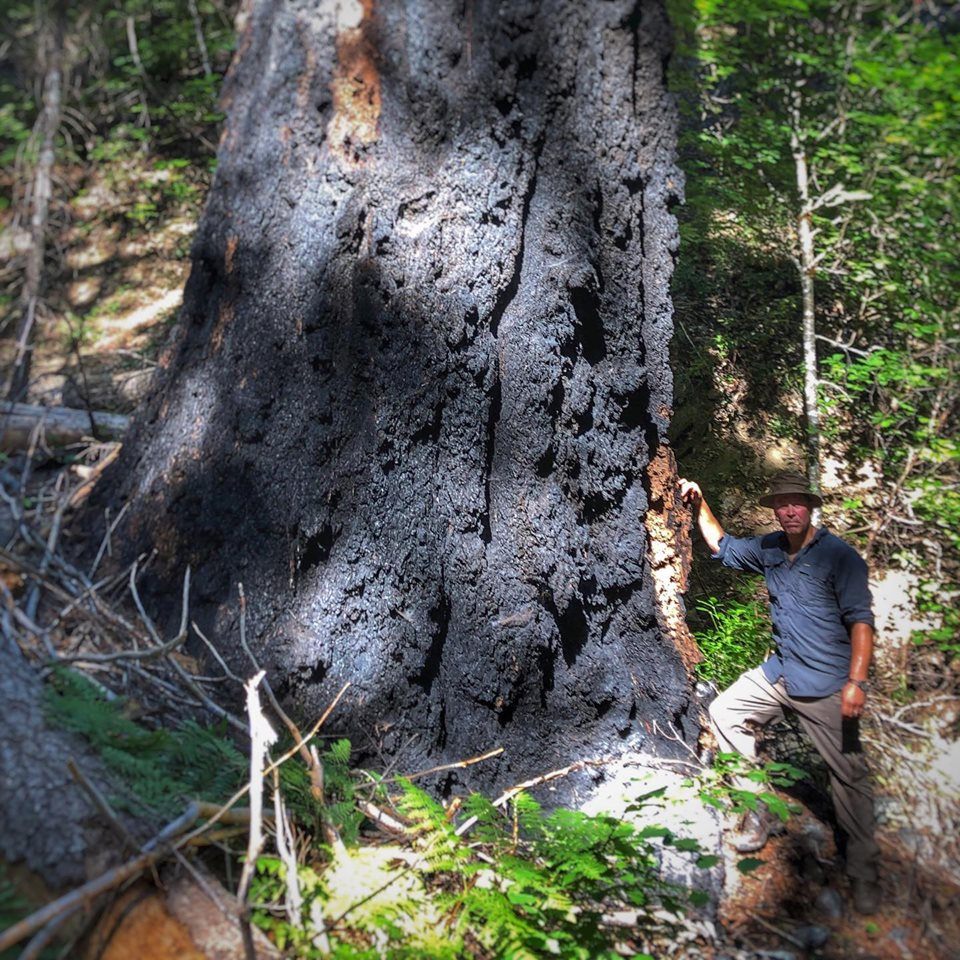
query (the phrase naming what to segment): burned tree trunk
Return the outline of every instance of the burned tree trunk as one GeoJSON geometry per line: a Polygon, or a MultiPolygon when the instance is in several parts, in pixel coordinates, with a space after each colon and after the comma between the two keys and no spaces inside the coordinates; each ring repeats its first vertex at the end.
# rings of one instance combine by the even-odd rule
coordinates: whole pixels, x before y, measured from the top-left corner
{"type": "Polygon", "coordinates": [[[679,625],[677,541],[669,454],[664,445],[673,391],[667,351],[672,328],[668,288],[677,231],[668,207],[678,197],[673,108],[663,88],[669,30],[659,1],[387,4],[289,2],[256,4],[243,34],[228,86],[228,115],[215,181],[197,239],[178,335],[165,360],[165,378],[124,452],[106,496],[129,499],[127,548],[158,551],[152,570],[158,587],[178,581],[185,563],[194,568],[194,610],[225,645],[236,644],[236,581],[245,585],[255,650],[288,702],[314,716],[347,679],[354,685],[337,713],[341,729],[407,765],[455,759],[502,744],[507,751],[482,774],[499,782],[565,759],[652,748],[669,721],[688,731],[690,648],[679,625]]]}

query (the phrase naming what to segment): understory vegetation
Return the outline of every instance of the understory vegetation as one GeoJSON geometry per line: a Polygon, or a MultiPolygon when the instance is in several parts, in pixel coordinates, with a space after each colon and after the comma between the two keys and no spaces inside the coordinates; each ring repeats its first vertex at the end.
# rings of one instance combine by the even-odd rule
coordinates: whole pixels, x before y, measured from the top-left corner
{"type": "MultiPolygon", "coordinates": [[[[683,115],[682,163],[687,175],[687,202],[680,212],[682,249],[674,281],[678,409],[674,425],[678,457],[686,473],[706,472],[726,514],[752,526],[760,516],[749,511],[768,474],[777,467],[811,468],[828,495],[824,521],[862,550],[875,571],[897,569],[910,574],[912,610],[927,621],[911,640],[941,654],[945,680],[950,680],[958,651],[956,593],[960,570],[960,433],[960,331],[956,229],[960,185],[953,143],[960,134],[958,34],[947,5],[917,4],[679,0],[670,5],[679,36],[671,75],[683,115]],[[805,380],[812,375],[816,389],[816,421],[805,412],[805,380]],[[804,323],[809,305],[814,326],[804,323]]],[[[729,618],[742,623],[750,608],[728,593],[729,618]]],[[[719,607],[704,608],[716,638],[719,607]]]]}
{"type": "MultiPolygon", "coordinates": [[[[623,955],[649,957],[655,943],[678,936],[687,919],[709,900],[706,891],[662,876],[663,850],[675,850],[702,872],[716,867],[721,857],[703,850],[700,841],[659,824],[659,813],[672,801],[664,787],[645,791],[639,780],[621,816],[592,815],[560,807],[546,812],[524,789],[511,790],[495,802],[478,793],[444,804],[408,778],[352,768],[350,741],[335,738],[319,754],[324,790],[318,796],[308,766],[285,750],[274,780],[275,825],[282,819],[299,839],[297,857],[278,840],[279,853],[259,856],[250,890],[253,921],[294,957],[518,957],[612,958],[623,955]],[[369,832],[371,810],[383,811],[393,836],[389,841],[369,832]]],[[[178,726],[151,729],[128,717],[129,703],[110,699],[80,674],[57,668],[48,690],[45,708],[50,722],[81,735],[116,775],[122,793],[109,797],[112,808],[168,820],[197,799],[229,806],[231,794],[243,793],[249,764],[223,728],[206,728],[188,720],[178,726]]],[[[708,807],[737,811],[756,806],[757,795],[728,787],[729,776],[745,772],[735,756],[723,754],[715,770],[704,770],[682,785],[708,807]]],[[[804,773],[780,762],[748,773],[762,785],[783,786],[796,782],[804,773]]],[[[218,842],[225,856],[242,862],[246,830],[218,842]]],[[[789,807],[772,792],[759,793],[784,820],[789,807]]],[[[742,858],[737,867],[746,874],[764,863],[758,858],[742,858]]]]}
{"type": "MultiPolygon", "coordinates": [[[[885,659],[874,701],[892,723],[873,729],[875,755],[889,757],[894,736],[951,744],[960,737],[960,711],[948,712],[960,689],[960,334],[957,243],[960,56],[956,15],[946,4],[855,0],[669,0],[678,40],[669,76],[681,110],[686,203],[679,212],[682,243],[674,279],[676,403],[673,434],[681,472],[701,480],[724,521],[752,530],[765,519],[751,507],[773,468],[813,464],[827,498],[825,522],[866,554],[875,572],[905,573],[904,608],[917,625],[885,659]],[[804,349],[805,280],[813,284],[813,353],[804,349]],[[816,418],[805,417],[805,388],[814,377],[816,418]]],[[[325,739],[313,767],[294,755],[265,780],[278,799],[268,822],[271,846],[255,859],[248,895],[252,921],[291,957],[650,957],[665,943],[709,937],[700,921],[709,886],[668,879],[664,854],[680,854],[703,879],[721,870],[719,854],[661,821],[669,794],[638,783],[622,817],[543,808],[529,793],[543,778],[494,800],[477,794],[443,803],[415,780],[355,768],[348,740],[325,739]]],[[[44,85],[54,61],[64,72],[42,290],[29,389],[15,398],[131,410],[138,398],[113,389],[119,375],[151,372],[176,315],[176,302],[151,313],[161,291],[182,287],[195,222],[214,171],[221,86],[235,41],[236,3],[123,0],[119,3],[6,3],[0,17],[5,46],[0,85],[0,356],[9,361],[20,321],[44,85]],[[149,316],[132,340],[115,334],[119,322],[145,308],[149,316]]],[[[109,807],[162,825],[195,801],[219,806],[250,786],[250,760],[227,724],[173,723],[174,708],[144,718],[131,700],[108,700],[77,671],[56,669],[47,677],[48,722],[82,736],[117,780],[109,807]]],[[[689,614],[703,657],[696,674],[721,689],[763,658],[771,639],[762,587],[738,584],[697,556],[689,614]]],[[[686,802],[733,816],[756,804],[755,796],[729,787],[738,762],[723,754],[682,781],[686,802]]],[[[225,882],[235,880],[247,856],[248,823],[205,845],[203,857],[225,882]]],[[[784,819],[792,810],[777,792],[804,779],[800,765],[781,757],[749,775],[767,785],[761,796],[784,819]]],[[[29,911],[13,880],[0,873],[0,929],[29,911]]],[[[50,524],[56,503],[19,499],[23,512],[50,524]]],[[[743,857],[735,868],[750,874],[763,860],[743,857]]],[[[897,791],[892,763],[881,771],[890,793],[897,791]]],[[[297,745],[289,738],[272,756],[285,756],[297,745]]]]}

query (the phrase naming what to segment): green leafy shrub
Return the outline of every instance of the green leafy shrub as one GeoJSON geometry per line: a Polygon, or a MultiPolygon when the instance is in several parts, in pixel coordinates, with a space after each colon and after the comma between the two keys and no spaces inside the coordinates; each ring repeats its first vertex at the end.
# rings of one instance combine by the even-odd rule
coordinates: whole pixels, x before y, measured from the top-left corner
{"type": "Polygon", "coordinates": [[[929,629],[915,630],[912,635],[912,642],[918,646],[934,645],[952,660],[960,659],[960,610],[957,603],[958,599],[956,592],[946,593],[940,589],[941,585],[935,581],[925,581],[920,584],[916,600],[918,612],[939,619],[939,625],[929,629]]]}
{"type": "Polygon", "coordinates": [[[764,659],[771,644],[771,627],[764,604],[756,600],[731,600],[725,606],[715,596],[697,600],[694,608],[709,617],[710,625],[709,629],[693,632],[704,657],[695,670],[700,678],[712,681],[721,689],[725,689],[744,671],[756,666],[764,659]]]}
{"type": "Polygon", "coordinates": [[[807,772],[787,762],[779,761],[769,762],[759,766],[751,763],[739,754],[731,752],[721,752],[716,755],[711,769],[704,775],[699,792],[700,797],[707,805],[737,814],[742,814],[756,809],[760,800],[776,815],[785,822],[791,812],[797,812],[800,808],[791,804],[772,791],[774,787],[788,788],[810,777],[807,772]],[[739,781],[747,780],[759,785],[758,789],[746,789],[735,785],[739,781]]]}
{"type": "Polygon", "coordinates": [[[0,167],[11,168],[15,163],[19,149],[30,137],[30,124],[27,119],[32,103],[8,82],[0,81],[0,167]]]}

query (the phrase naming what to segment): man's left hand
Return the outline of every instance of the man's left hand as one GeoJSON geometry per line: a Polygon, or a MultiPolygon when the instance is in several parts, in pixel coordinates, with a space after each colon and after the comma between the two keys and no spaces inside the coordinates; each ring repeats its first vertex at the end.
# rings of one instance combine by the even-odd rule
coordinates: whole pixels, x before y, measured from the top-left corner
{"type": "Polygon", "coordinates": [[[860,687],[853,683],[848,683],[843,687],[841,700],[842,716],[845,718],[857,718],[861,716],[866,699],[866,694],[860,687]]]}

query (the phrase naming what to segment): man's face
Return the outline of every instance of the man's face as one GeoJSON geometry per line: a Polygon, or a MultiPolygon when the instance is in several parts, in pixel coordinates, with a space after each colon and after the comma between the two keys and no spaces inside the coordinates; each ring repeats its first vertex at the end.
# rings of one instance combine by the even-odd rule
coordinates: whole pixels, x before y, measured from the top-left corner
{"type": "Polygon", "coordinates": [[[802,494],[777,494],[773,500],[773,509],[776,517],[783,530],[789,535],[797,535],[805,533],[811,522],[811,508],[808,498],[802,494]]]}

